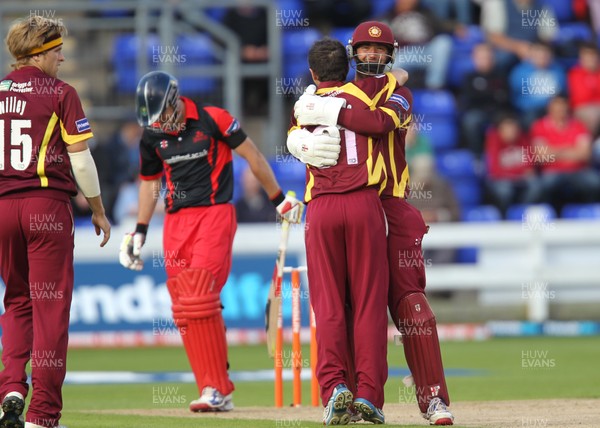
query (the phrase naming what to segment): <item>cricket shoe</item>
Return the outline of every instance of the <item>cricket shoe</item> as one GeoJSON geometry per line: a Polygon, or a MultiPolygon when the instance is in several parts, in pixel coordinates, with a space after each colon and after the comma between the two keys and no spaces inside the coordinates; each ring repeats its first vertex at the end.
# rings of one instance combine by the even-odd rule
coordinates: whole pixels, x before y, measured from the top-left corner
{"type": "Polygon", "coordinates": [[[198,400],[194,400],[190,403],[189,407],[192,412],[219,412],[230,411],[234,409],[234,406],[232,400],[232,393],[224,396],[215,388],[208,386],[203,389],[202,394],[198,400]]]}
{"type": "Polygon", "coordinates": [[[352,405],[353,395],[351,391],[343,383],[335,387],[323,413],[323,425],[347,425],[350,420],[350,415],[348,412],[348,408],[352,405]]]}
{"type": "Polygon", "coordinates": [[[354,407],[361,415],[363,420],[370,422],[374,424],[385,424],[385,418],[383,413],[381,409],[376,408],[371,402],[363,398],[359,398],[354,401],[354,407]]]}
{"type": "Polygon", "coordinates": [[[453,425],[453,420],[454,418],[452,414],[447,408],[446,404],[437,396],[430,401],[427,412],[422,414],[424,418],[428,420],[430,425],[447,426],[453,425]]]}
{"type": "Polygon", "coordinates": [[[356,423],[361,421],[362,419],[362,415],[357,411],[356,410],[353,405],[352,405],[348,407],[347,412],[349,416],[349,423],[356,423]]]}
{"type": "Polygon", "coordinates": [[[24,408],[24,400],[22,395],[13,391],[5,397],[2,403],[2,410],[0,418],[0,428],[24,428],[24,420],[22,415],[24,408]]]}

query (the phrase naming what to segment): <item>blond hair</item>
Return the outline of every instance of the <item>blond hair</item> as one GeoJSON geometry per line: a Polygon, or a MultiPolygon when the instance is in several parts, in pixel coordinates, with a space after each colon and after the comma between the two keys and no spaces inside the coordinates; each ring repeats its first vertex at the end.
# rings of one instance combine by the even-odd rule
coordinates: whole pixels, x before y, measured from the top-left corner
{"type": "Polygon", "coordinates": [[[33,51],[39,50],[47,42],[67,34],[67,29],[59,20],[46,18],[36,15],[31,15],[28,17],[17,21],[12,24],[8,32],[5,42],[11,55],[16,59],[16,63],[10,65],[12,68],[17,69],[28,63],[33,51]]]}

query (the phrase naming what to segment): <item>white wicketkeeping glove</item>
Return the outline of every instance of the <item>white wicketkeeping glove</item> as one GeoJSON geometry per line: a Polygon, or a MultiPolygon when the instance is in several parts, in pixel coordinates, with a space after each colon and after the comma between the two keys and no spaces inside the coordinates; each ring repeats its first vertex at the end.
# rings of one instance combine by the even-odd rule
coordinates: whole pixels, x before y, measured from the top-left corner
{"type": "Polygon", "coordinates": [[[281,218],[286,220],[291,223],[299,224],[301,220],[304,209],[304,204],[296,198],[295,192],[289,190],[286,195],[284,200],[278,205],[277,205],[276,209],[281,218]]]}
{"type": "Polygon", "coordinates": [[[317,125],[336,126],[340,110],[346,105],[346,99],[328,96],[324,97],[315,95],[316,89],[316,85],[309,85],[302,96],[298,100],[295,104],[294,109],[295,116],[299,125],[317,125]]]}
{"type": "Polygon", "coordinates": [[[139,271],[143,269],[144,262],[140,257],[141,249],[145,242],[146,233],[134,232],[125,235],[121,243],[119,257],[120,263],[125,267],[132,270],[139,271]]]}
{"type": "Polygon", "coordinates": [[[320,168],[333,166],[337,164],[337,160],[341,149],[340,143],[341,141],[338,128],[334,126],[321,129],[317,129],[314,134],[305,129],[296,129],[289,134],[287,140],[287,146],[291,154],[303,163],[320,168]]]}

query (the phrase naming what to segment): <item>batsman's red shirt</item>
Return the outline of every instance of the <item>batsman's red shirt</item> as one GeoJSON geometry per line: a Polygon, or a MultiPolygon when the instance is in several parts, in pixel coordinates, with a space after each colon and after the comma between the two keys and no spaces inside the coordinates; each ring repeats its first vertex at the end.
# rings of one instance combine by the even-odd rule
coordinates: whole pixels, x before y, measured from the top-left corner
{"type": "Polygon", "coordinates": [[[83,111],[79,97],[73,87],[58,79],[51,77],[35,67],[27,66],[8,74],[0,83],[0,197],[9,195],[14,198],[26,191],[44,190],[43,195],[67,200],[78,192],[72,175],[66,145],[86,140],[93,136],[87,119],[83,111]]]}
{"type": "Polygon", "coordinates": [[[164,171],[166,177],[165,204],[168,214],[187,207],[208,206],[230,202],[233,192],[232,149],[236,148],[246,139],[246,135],[235,118],[222,108],[199,104],[185,97],[181,97],[185,105],[185,126],[177,132],[171,133],[162,132],[158,129],[145,129],[140,144],[140,155],[141,159],[140,178],[144,180],[153,180],[162,176],[164,171]]]}

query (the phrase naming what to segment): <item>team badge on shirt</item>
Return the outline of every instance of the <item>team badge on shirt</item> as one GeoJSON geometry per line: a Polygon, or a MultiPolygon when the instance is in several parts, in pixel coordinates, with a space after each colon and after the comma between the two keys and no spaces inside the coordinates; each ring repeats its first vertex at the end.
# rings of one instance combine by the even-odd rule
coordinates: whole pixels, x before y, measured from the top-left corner
{"type": "Polygon", "coordinates": [[[199,130],[197,130],[193,137],[193,142],[196,143],[201,141],[205,139],[207,139],[207,135],[201,131],[199,130]]]}
{"type": "Polygon", "coordinates": [[[161,150],[162,149],[166,149],[168,146],[168,141],[166,140],[162,140],[160,143],[161,150]]]}

